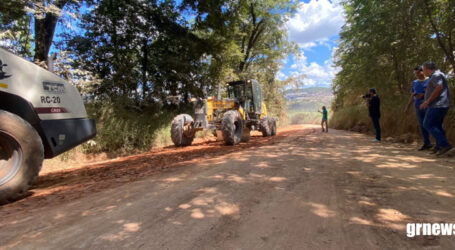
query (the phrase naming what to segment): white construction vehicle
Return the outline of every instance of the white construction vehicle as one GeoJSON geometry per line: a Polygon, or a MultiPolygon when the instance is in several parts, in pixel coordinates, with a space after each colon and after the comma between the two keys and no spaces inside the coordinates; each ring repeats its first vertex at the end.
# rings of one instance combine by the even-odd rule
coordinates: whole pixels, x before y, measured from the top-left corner
{"type": "Polygon", "coordinates": [[[0,47],[0,205],[24,196],[37,177],[42,165],[43,159],[52,158],[96,136],[96,129],[94,120],[88,118],[81,96],[76,88],[53,73],[42,68],[0,47]]]}

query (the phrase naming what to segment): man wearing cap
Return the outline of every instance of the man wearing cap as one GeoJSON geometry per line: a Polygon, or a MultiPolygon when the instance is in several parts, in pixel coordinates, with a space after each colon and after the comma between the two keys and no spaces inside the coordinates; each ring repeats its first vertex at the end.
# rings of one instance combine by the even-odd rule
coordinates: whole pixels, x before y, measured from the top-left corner
{"type": "Polygon", "coordinates": [[[434,146],[430,143],[429,132],[424,128],[423,123],[426,113],[426,109],[420,109],[420,105],[424,102],[425,90],[426,90],[429,79],[424,76],[422,66],[418,66],[414,68],[414,74],[417,79],[413,81],[411,91],[412,95],[404,112],[407,113],[412,103],[414,103],[415,108],[415,112],[423,138],[424,142],[423,146],[418,150],[420,151],[430,149],[434,146]]]}
{"type": "Polygon", "coordinates": [[[379,123],[380,117],[380,100],[374,88],[370,88],[372,89],[369,89],[369,93],[370,97],[369,96],[367,104],[369,111],[369,115],[372,120],[374,127],[376,131],[376,138],[371,142],[380,142],[381,140],[381,134],[380,121],[379,123]]]}
{"type": "Polygon", "coordinates": [[[436,145],[433,151],[438,156],[446,153],[452,149],[452,147],[447,140],[443,126],[443,121],[447,113],[450,106],[448,83],[446,76],[441,71],[437,70],[435,64],[432,62],[425,62],[423,65],[423,72],[429,79],[425,93],[425,100],[420,107],[422,109],[427,109],[423,125],[433,136],[436,141],[436,145]]]}

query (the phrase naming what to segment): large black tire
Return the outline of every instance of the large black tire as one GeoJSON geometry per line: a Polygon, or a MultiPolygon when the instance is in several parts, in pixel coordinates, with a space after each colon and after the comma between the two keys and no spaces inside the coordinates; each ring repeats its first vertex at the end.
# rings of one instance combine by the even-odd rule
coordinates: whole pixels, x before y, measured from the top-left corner
{"type": "Polygon", "coordinates": [[[0,110],[0,204],[4,204],[24,196],[29,188],[36,180],[44,158],[44,150],[41,138],[33,127],[27,122],[20,117],[6,111],[0,110]]]}
{"type": "Polygon", "coordinates": [[[235,145],[239,143],[241,141],[243,132],[243,122],[241,116],[238,111],[233,110],[229,110],[224,114],[222,122],[222,130],[223,138],[226,144],[229,145],[235,145]]]}
{"type": "Polygon", "coordinates": [[[271,136],[272,130],[272,120],[268,117],[264,117],[260,122],[260,129],[264,137],[266,137],[271,136]]]}
{"type": "Polygon", "coordinates": [[[273,117],[272,119],[272,123],[271,132],[271,136],[275,136],[277,133],[277,128],[276,121],[273,117]]]}
{"type": "Polygon", "coordinates": [[[188,146],[192,144],[195,134],[193,133],[185,134],[183,128],[185,123],[189,123],[193,122],[193,118],[190,115],[186,114],[180,114],[175,117],[172,122],[171,127],[171,138],[175,146],[179,147],[180,146],[188,146]]]}

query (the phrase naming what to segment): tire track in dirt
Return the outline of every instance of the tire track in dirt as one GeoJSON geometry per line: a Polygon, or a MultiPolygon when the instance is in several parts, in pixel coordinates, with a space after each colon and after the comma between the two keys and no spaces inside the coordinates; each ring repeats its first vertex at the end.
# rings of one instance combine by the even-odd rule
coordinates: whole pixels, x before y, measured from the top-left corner
{"type": "MultiPolygon", "coordinates": [[[[445,249],[454,249],[455,240],[453,236],[416,237],[408,239],[406,232],[406,223],[415,222],[436,223],[440,222],[453,223],[455,219],[453,214],[455,185],[454,164],[448,159],[435,158],[424,152],[417,152],[412,146],[392,143],[372,144],[365,135],[333,130],[327,134],[299,130],[262,143],[263,138],[254,138],[258,143],[242,151],[214,154],[199,153],[199,158],[185,157],[176,152],[198,151],[201,147],[222,146],[209,143],[191,148],[173,148],[174,155],[186,160],[169,166],[145,178],[137,177],[136,181],[119,186],[107,176],[100,176],[112,185],[100,192],[84,195],[81,199],[60,203],[53,198],[40,209],[24,209],[3,217],[0,223],[0,248],[25,249],[47,248],[52,249],[80,248],[85,249],[445,249]]],[[[160,152],[152,152],[135,157],[140,158],[138,165],[145,164],[160,152]]],[[[15,203],[9,208],[21,208],[15,203]]]]}
{"type": "Polygon", "coordinates": [[[284,129],[273,137],[263,137],[258,134],[252,136],[250,141],[246,143],[241,143],[235,146],[227,146],[222,142],[214,142],[198,143],[189,147],[176,147],[172,146],[141,154],[121,158],[105,162],[92,164],[80,168],[47,173],[40,176],[35,184],[30,190],[27,197],[17,201],[0,207],[0,216],[34,209],[42,207],[50,206],[80,198],[88,194],[101,191],[110,188],[140,180],[144,178],[158,174],[163,171],[173,168],[190,166],[202,160],[224,155],[243,150],[277,143],[286,138],[296,136],[301,136],[315,132],[313,128],[302,129],[302,126],[292,126],[284,129]]]}

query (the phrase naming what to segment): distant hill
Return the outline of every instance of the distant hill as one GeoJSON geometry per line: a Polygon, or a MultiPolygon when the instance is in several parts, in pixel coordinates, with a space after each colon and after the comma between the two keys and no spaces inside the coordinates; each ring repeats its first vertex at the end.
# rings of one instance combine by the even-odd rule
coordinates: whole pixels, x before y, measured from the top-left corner
{"type": "Polygon", "coordinates": [[[310,88],[291,89],[287,90],[285,94],[288,100],[301,99],[310,97],[315,96],[333,96],[333,95],[330,88],[326,87],[308,87],[310,88]]]}
{"type": "Polygon", "coordinates": [[[285,94],[288,101],[288,108],[289,112],[293,113],[298,112],[315,112],[323,106],[326,106],[329,110],[333,97],[333,95],[330,88],[322,87],[309,87],[311,88],[293,89],[287,90],[285,94]]]}

